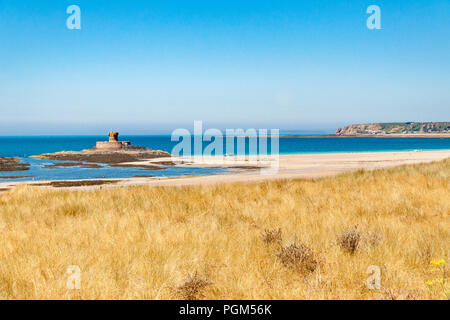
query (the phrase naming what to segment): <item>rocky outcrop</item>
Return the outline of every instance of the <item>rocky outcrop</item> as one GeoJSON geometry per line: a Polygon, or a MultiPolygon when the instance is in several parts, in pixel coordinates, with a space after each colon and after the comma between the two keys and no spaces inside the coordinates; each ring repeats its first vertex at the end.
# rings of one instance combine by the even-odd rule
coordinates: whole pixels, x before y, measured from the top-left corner
{"type": "Polygon", "coordinates": [[[143,149],[135,150],[105,151],[102,151],[91,149],[75,152],[77,151],[65,151],[47,154],[32,156],[34,158],[46,160],[75,161],[80,161],[92,163],[113,164],[123,163],[165,157],[171,157],[170,153],[158,150],[154,150],[141,147],[143,149]]]}

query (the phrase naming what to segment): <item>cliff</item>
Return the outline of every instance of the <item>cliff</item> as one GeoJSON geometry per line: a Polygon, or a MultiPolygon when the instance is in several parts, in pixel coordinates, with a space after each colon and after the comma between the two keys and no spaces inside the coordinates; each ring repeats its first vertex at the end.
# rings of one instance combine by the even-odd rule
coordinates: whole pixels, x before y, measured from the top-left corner
{"type": "Polygon", "coordinates": [[[338,128],[335,135],[344,136],[371,135],[412,135],[419,134],[423,135],[432,134],[450,134],[450,122],[407,122],[403,123],[385,123],[363,124],[356,124],[347,126],[343,128],[338,128]]]}

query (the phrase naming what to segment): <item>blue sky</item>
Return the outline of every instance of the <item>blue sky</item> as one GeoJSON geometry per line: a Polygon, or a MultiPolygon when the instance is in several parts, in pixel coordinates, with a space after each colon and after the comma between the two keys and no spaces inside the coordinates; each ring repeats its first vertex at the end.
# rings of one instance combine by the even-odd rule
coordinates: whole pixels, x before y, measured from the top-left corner
{"type": "Polygon", "coordinates": [[[99,0],[75,1],[0,0],[0,134],[98,134],[112,128],[127,134],[164,133],[178,127],[191,127],[194,120],[203,120],[206,127],[280,128],[285,130],[334,131],[336,127],[352,123],[404,121],[450,121],[450,0],[334,1],[326,0],[266,1],[262,0],[108,1],[99,0]],[[382,30],[370,30],[366,27],[367,7],[373,3],[381,8],[382,30]],[[66,8],[73,3],[81,8],[81,30],[66,29],[66,8]]]}

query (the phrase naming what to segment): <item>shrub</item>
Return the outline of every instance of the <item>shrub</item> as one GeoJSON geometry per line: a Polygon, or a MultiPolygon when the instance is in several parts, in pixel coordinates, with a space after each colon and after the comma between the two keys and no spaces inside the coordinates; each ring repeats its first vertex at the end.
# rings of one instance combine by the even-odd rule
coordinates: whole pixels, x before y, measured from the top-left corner
{"type": "Polygon", "coordinates": [[[205,278],[200,277],[197,272],[193,275],[188,277],[188,278],[183,284],[178,287],[176,291],[180,295],[182,299],[189,300],[195,300],[199,299],[203,297],[202,290],[213,282],[205,278]]]}
{"type": "Polygon", "coordinates": [[[315,257],[314,251],[309,247],[303,244],[295,244],[295,243],[285,247],[282,247],[279,253],[277,253],[278,258],[279,258],[284,266],[293,268],[298,270],[302,272],[313,272],[317,267],[318,263],[315,257]]]}
{"type": "Polygon", "coordinates": [[[348,231],[346,231],[339,235],[337,241],[341,248],[351,253],[352,254],[354,254],[358,248],[361,238],[361,233],[357,230],[357,226],[354,226],[354,228],[348,231]]]}

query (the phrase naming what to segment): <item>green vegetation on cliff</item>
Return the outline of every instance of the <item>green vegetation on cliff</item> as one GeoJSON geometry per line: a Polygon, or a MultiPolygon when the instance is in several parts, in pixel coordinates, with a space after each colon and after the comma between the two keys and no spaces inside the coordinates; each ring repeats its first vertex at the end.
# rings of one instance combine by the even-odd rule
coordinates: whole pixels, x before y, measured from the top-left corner
{"type": "Polygon", "coordinates": [[[337,135],[377,135],[400,134],[435,134],[439,133],[442,134],[446,133],[450,134],[450,122],[406,122],[402,123],[385,123],[363,124],[350,125],[343,128],[339,128],[336,132],[337,135]]]}

